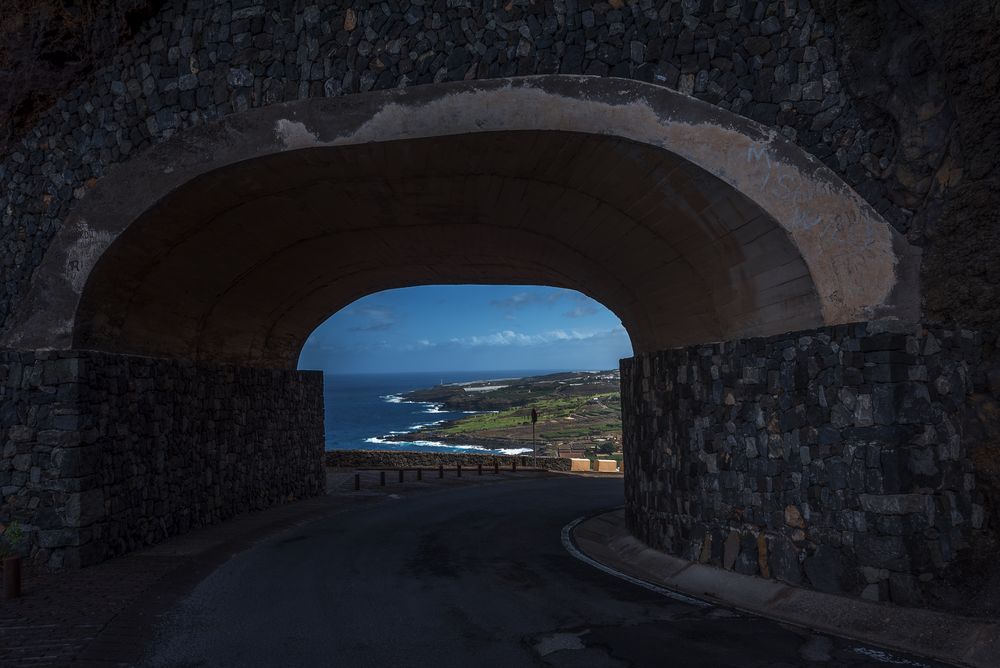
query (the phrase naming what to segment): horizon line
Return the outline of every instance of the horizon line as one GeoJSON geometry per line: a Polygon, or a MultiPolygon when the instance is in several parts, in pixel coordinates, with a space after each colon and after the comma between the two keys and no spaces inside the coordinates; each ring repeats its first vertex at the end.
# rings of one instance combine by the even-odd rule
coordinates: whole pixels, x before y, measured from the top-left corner
{"type": "Polygon", "coordinates": [[[460,373],[492,373],[539,372],[548,374],[553,373],[598,373],[610,371],[619,372],[619,368],[597,369],[565,368],[557,368],[553,369],[469,369],[447,370],[417,370],[395,371],[330,371],[322,369],[296,369],[300,371],[321,371],[324,376],[349,375],[386,375],[416,373],[437,374],[460,373]]]}

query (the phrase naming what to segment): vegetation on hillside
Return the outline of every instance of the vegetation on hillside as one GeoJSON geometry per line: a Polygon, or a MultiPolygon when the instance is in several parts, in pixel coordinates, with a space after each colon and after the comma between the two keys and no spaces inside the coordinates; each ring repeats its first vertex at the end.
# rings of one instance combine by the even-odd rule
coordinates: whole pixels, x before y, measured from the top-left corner
{"type": "Polygon", "coordinates": [[[402,440],[418,439],[511,448],[532,446],[531,410],[537,411],[538,421],[534,430],[535,440],[541,454],[586,454],[618,452],[621,444],[621,411],[618,371],[564,373],[517,379],[493,380],[457,385],[443,385],[406,394],[403,398],[409,401],[424,401],[438,403],[450,410],[468,410],[487,411],[396,437],[402,440]]]}

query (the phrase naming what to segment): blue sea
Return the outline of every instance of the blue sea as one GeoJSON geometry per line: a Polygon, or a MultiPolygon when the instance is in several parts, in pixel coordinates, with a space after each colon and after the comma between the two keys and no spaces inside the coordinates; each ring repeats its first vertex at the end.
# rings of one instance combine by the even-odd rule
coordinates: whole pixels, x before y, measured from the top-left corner
{"type": "MultiPolygon", "coordinates": [[[[462,417],[465,413],[445,410],[438,404],[403,402],[400,395],[413,390],[429,388],[439,384],[522,377],[554,373],[550,370],[510,370],[500,371],[437,372],[354,375],[326,374],[324,378],[325,390],[325,434],[327,450],[356,449],[395,450],[435,452],[476,452],[481,453],[502,452],[473,445],[453,445],[429,441],[396,442],[385,439],[387,435],[406,433],[418,428],[462,417]]],[[[520,451],[510,450],[504,453],[513,454],[520,451]]]]}

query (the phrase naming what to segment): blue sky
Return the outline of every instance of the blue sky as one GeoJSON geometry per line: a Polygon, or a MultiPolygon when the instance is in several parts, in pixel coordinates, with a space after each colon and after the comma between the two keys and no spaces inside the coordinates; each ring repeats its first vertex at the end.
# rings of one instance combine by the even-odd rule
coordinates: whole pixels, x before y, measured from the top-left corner
{"type": "Polygon", "coordinates": [[[299,369],[320,369],[333,373],[370,373],[473,370],[591,370],[617,368],[619,358],[633,355],[629,338],[617,317],[597,302],[573,290],[534,286],[463,285],[459,286],[423,286],[385,291],[364,297],[331,316],[310,335],[299,358],[299,369]]]}

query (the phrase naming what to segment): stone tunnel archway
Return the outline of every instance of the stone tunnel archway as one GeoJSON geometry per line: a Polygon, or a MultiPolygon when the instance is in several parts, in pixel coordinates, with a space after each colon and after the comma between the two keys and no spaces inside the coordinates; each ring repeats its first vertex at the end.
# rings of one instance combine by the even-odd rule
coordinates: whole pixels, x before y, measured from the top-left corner
{"type": "MultiPolygon", "coordinates": [[[[67,439],[64,473],[89,481],[84,489],[51,498],[69,532],[54,533],[46,546],[80,563],[99,560],[166,535],[322,489],[322,387],[318,376],[293,371],[299,349],[312,329],[331,312],[372,291],[429,283],[530,283],[574,288],[598,300],[622,318],[638,356],[624,367],[623,387],[634,415],[624,422],[636,456],[629,488],[632,508],[650,512],[631,521],[646,537],[667,542],[662,517],[680,517],[671,531],[684,535],[700,518],[657,507],[659,466],[675,473],[702,466],[706,485],[716,485],[719,451],[697,450],[706,439],[676,428],[673,419],[705,418],[714,426],[725,424],[720,406],[747,406],[788,377],[787,397],[796,402],[806,394],[782,349],[716,369],[711,347],[676,360],[660,350],[824,327],[817,341],[846,337],[852,323],[886,317],[918,321],[917,254],[873,209],[823,165],[765,127],[662,87],[608,78],[547,76],[435,85],[270,106],[229,116],[215,125],[186,130],[116,168],[84,193],[53,241],[2,337],[7,348],[47,352],[11,358],[25,376],[38,373],[44,395],[61,397],[53,417],[73,427],[48,438],[67,439]],[[699,414],[648,392],[670,392],[679,368],[691,379],[740,374],[735,395],[718,381],[694,394],[711,405],[699,414]]],[[[796,431],[807,418],[802,416],[772,424],[796,431]]],[[[694,549],[687,535],[678,550],[694,549]]]]}
{"type": "Polygon", "coordinates": [[[915,256],[905,241],[862,200],[819,162],[758,124],[657,86],[607,78],[550,76],[433,86],[279,105],[230,117],[217,125],[184,132],[113,171],[82,199],[48,251],[29,294],[4,335],[7,346],[23,348],[81,348],[288,368],[309,331],[327,314],[370,291],[428,282],[533,282],[571,287],[595,297],[621,316],[638,352],[887,316],[916,319],[915,256]]]}

